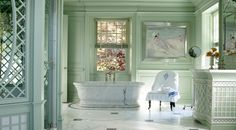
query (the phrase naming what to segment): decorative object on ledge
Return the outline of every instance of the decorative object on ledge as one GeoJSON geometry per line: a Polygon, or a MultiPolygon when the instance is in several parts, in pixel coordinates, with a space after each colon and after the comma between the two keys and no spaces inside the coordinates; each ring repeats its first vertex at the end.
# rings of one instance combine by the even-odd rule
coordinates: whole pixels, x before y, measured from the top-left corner
{"type": "Polygon", "coordinates": [[[224,53],[226,55],[231,56],[235,55],[236,57],[236,50],[225,50],[224,53]]]}
{"type": "Polygon", "coordinates": [[[190,48],[188,52],[191,57],[195,58],[200,56],[201,54],[201,50],[198,46],[194,46],[190,48]]]}
{"type": "Polygon", "coordinates": [[[211,48],[211,50],[206,53],[206,56],[210,57],[210,63],[209,61],[210,65],[210,68],[208,69],[214,69],[215,59],[220,57],[220,53],[218,52],[216,48],[211,48]]]}
{"type": "Polygon", "coordinates": [[[143,52],[144,59],[148,59],[165,58],[174,58],[185,57],[186,52],[187,40],[187,23],[186,23],[166,22],[145,22],[143,28],[144,28],[143,41],[143,46],[145,49],[144,54],[143,52]]]}

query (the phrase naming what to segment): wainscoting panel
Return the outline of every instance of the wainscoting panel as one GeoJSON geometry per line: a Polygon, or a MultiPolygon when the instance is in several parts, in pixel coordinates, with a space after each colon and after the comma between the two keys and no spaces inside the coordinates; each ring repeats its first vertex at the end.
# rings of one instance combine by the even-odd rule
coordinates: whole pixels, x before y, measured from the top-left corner
{"type": "Polygon", "coordinates": [[[28,114],[24,113],[18,113],[20,114],[8,115],[0,116],[0,129],[3,130],[29,130],[28,124],[29,125],[28,119],[29,121],[28,116],[28,114]]]}
{"type": "Polygon", "coordinates": [[[80,67],[75,67],[75,65],[73,66],[69,66],[68,69],[69,67],[68,72],[68,102],[74,101],[78,100],[77,92],[75,86],[74,87],[73,82],[80,82],[85,80],[85,69],[83,67],[79,66],[80,67]]]}

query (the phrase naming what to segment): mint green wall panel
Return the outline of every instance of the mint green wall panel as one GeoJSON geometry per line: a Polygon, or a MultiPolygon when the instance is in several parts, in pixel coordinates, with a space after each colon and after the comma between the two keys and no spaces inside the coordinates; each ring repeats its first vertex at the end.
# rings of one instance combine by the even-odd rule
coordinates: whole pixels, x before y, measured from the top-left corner
{"type": "MultiPolygon", "coordinates": [[[[129,80],[136,81],[136,74],[138,70],[161,70],[166,69],[181,70],[185,70],[191,73],[189,70],[194,66],[192,58],[188,56],[187,51],[191,46],[195,45],[195,17],[193,12],[142,12],[135,11],[127,12],[122,11],[112,12],[105,11],[101,12],[95,12],[96,8],[93,8],[94,12],[89,11],[89,12],[75,12],[67,10],[66,13],[69,17],[69,31],[68,48],[69,46],[68,55],[69,58],[68,63],[68,82],[69,92],[68,90],[69,101],[77,98],[75,89],[72,83],[76,81],[91,80],[105,80],[103,73],[97,73],[95,69],[95,50],[94,45],[96,41],[95,32],[96,34],[95,22],[96,18],[128,18],[130,21],[130,55],[131,59],[128,61],[131,66],[129,71],[125,74],[118,74],[118,80],[129,80]],[[170,59],[156,59],[149,61],[143,60],[143,52],[145,51],[143,47],[143,22],[149,22],[157,22],[171,22],[188,23],[188,41],[186,51],[186,55],[184,58],[170,59]]],[[[191,95],[185,91],[190,91],[190,89],[183,89],[183,102],[189,102],[191,99],[191,95]]],[[[188,75],[187,77],[183,77],[183,82],[187,82],[187,86],[191,86],[191,79],[188,75]]]]}
{"type": "MultiPolygon", "coordinates": [[[[86,80],[105,80],[105,74],[101,72],[97,72],[96,69],[96,62],[95,64],[96,58],[95,50],[96,36],[96,27],[95,25],[96,19],[101,18],[108,18],[106,19],[113,18],[117,18],[128,19],[130,23],[131,26],[129,30],[130,34],[130,41],[128,41],[130,48],[130,53],[126,55],[134,57],[133,56],[135,55],[133,49],[134,49],[133,46],[135,44],[132,39],[134,34],[133,33],[133,23],[135,14],[126,12],[127,13],[118,12],[114,13],[106,12],[88,12],[90,13],[86,13],[85,26],[86,29],[85,34],[85,46],[84,48],[86,53],[86,57],[89,57],[89,60],[86,61],[86,76],[87,74],[86,80]]],[[[131,64],[132,66],[125,72],[121,74],[118,73],[116,77],[117,79],[124,80],[130,80],[130,72],[133,71],[133,65],[132,61],[128,60],[127,62],[131,64]]]]}
{"type": "Polygon", "coordinates": [[[191,72],[181,72],[180,70],[179,76],[180,74],[179,81],[179,89],[181,97],[181,98],[178,103],[183,103],[192,104],[192,97],[193,89],[192,80],[192,76],[191,72]]]}
{"type": "Polygon", "coordinates": [[[193,13],[185,13],[175,12],[177,13],[171,12],[160,12],[146,13],[142,12],[144,13],[139,13],[137,14],[136,29],[136,42],[137,46],[136,48],[137,62],[136,64],[138,69],[189,69],[193,67],[193,59],[187,54],[187,50],[192,46],[195,45],[195,18],[193,13]],[[145,37],[144,22],[163,22],[178,23],[182,23],[187,25],[187,44],[185,52],[185,57],[169,58],[157,58],[149,60],[146,60],[144,56],[145,51],[145,37]]]}
{"type": "Polygon", "coordinates": [[[73,82],[77,82],[82,81],[85,79],[85,60],[86,62],[89,58],[87,60],[86,56],[88,55],[85,50],[84,46],[85,46],[84,38],[85,34],[85,22],[84,24],[85,18],[83,13],[79,13],[77,14],[69,15],[68,20],[68,100],[71,101],[77,98],[76,96],[76,92],[74,87],[73,82]]]}

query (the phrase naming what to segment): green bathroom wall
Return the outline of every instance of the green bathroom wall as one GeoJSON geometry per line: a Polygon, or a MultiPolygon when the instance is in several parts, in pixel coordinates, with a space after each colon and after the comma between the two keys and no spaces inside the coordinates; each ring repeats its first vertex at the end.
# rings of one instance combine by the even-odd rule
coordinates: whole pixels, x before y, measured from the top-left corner
{"type": "Polygon", "coordinates": [[[88,77],[85,72],[86,72],[85,67],[87,63],[90,59],[90,57],[86,57],[89,55],[84,53],[88,52],[85,49],[85,24],[85,17],[84,13],[77,13],[75,14],[70,14],[68,18],[68,91],[68,101],[72,101],[74,99],[74,95],[76,95],[76,91],[75,91],[73,86],[73,82],[77,82],[85,80],[87,76],[88,77]]]}
{"type": "Polygon", "coordinates": [[[105,4],[89,1],[80,3],[68,2],[65,3],[64,13],[68,15],[68,31],[69,29],[68,43],[68,101],[72,101],[78,99],[73,83],[86,80],[104,80],[104,74],[96,72],[95,67],[95,50],[94,46],[96,38],[95,18],[127,18],[130,22],[130,60],[128,61],[130,64],[130,68],[128,72],[116,74],[117,80],[128,80],[135,81],[142,78],[142,74],[146,75],[148,73],[153,72],[157,72],[160,70],[169,69],[174,70],[179,72],[181,76],[180,87],[181,85],[181,103],[191,103],[192,97],[192,77],[191,70],[195,68],[201,68],[202,57],[192,58],[188,55],[187,50],[191,47],[196,45],[202,47],[203,44],[201,34],[202,30],[201,17],[200,13],[195,12],[195,8],[202,9],[188,3],[180,5],[180,4],[164,2],[160,4],[156,3],[151,4],[150,1],[146,3],[142,3],[132,5],[131,1],[124,3],[121,2],[114,5],[114,1],[108,2],[105,4]],[[184,57],[172,58],[165,58],[145,59],[144,55],[145,49],[144,36],[144,22],[160,22],[183,23],[187,25],[187,43],[184,57]]]}
{"type": "Polygon", "coordinates": [[[194,28],[195,22],[195,18],[193,13],[185,12],[143,12],[137,14],[136,27],[136,33],[137,31],[136,38],[136,44],[137,46],[135,52],[136,50],[136,55],[137,59],[136,64],[138,70],[163,69],[179,69],[183,70],[187,69],[191,69],[193,65],[193,59],[187,54],[187,50],[195,44],[195,26],[194,28]],[[145,51],[145,43],[144,39],[145,39],[143,25],[144,22],[157,22],[155,21],[183,24],[187,25],[187,43],[184,57],[168,58],[162,58],[150,59],[146,59],[144,55],[145,51]]]}

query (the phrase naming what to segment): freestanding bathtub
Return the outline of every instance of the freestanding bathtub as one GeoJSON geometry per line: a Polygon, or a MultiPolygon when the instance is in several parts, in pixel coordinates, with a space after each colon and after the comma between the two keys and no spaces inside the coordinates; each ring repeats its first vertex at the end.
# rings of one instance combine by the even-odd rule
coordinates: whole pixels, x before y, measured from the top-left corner
{"type": "Polygon", "coordinates": [[[100,81],[85,81],[83,82],[74,82],[74,84],[77,90],[78,96],[80,100],[79,102],[81,107],[138,107],[138,101],[139,93],[141,86],[145,84],[141,82],[121,81],[110,82],[100,81]]]}

